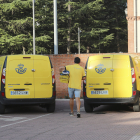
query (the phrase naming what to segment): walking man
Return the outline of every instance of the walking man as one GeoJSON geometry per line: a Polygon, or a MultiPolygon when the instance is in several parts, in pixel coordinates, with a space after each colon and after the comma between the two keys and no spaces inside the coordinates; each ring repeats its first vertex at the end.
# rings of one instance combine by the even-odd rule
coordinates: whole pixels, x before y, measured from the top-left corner
{"type": "Polygon", "coordinates": [[[69,71],[70,72],[69,76],[70,75],[68,87],[68,91],[70,99],[70,108],[71,112],[70,113],[69,112],[70,116],[74,116],[73,108],[74,106],[74,94],[75,96],[77,108],[77,118],[78,118],[82,117],[80,115],[80,108],[81,102],[80,102],[81,86],[81,80],[85,80],[86,79],[85,75],[84,68],[79,65],[80,63],[80,59],[79,57],[75,57],[74,62],[74,64],[72,65],[68,65],[64,67],[60,67],[59,70],[61,72],[65,70],[69,71]]]}

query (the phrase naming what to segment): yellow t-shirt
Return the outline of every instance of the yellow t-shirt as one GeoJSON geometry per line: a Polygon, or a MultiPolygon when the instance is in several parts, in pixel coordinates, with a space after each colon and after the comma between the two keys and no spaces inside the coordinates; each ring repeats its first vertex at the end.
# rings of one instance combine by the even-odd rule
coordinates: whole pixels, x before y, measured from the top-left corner
{"type": "Polygon", "coordinates": [[[83,76],[85,76],[84,68],[82,67],[78,64],[73,64],[75,65],[67,65],[66,67],[66,71],[67,69],[70,73],[69,83],[68,87],[70,88],[81,89],[81,81],[83,76]]]}

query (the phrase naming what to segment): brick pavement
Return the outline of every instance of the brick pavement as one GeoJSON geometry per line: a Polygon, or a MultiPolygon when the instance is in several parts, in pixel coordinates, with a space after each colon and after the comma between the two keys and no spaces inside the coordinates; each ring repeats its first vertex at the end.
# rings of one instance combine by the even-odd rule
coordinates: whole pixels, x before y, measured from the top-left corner
{"type": "MultiPolygon", "coordinates": [[[[15,115],[20,117],[22,116],[27,118],[29,117],[31,118],[35,116],[36,117],[40,115],[44,115],[44,116],[37,119],[32,120],[17,124],[9,126],[2,128],[0,128],[0,140],[87,140],[123,140],[136,140],[140,139],[139,135],[140,133],[140,128],[139,130],[140,122],[140,113],[138,112],[133,112],[131,108],[124,108],[112,106],[101,106],[95,109],[93,113],[86,113],[83,108],[83,102],[82,100],[82,105],[81,114],[82,118],[76,118],[76,116],[70,116],[68,115],[69,111],[69,105],[68,101],[64,100],[57,100],[56,103],[56,109],[55,113],[45,115],[45,110],[41,108],[42,112],[43,113],[39,112],[35,113],[35,109],[34,107],[34,111],[29,114],[24,111],[21,111],[18,115],[18,112],[14,113],[6,114],[12,116],[16,116],[15,115]]],[[[76,107],[75,105],[74,109],[76,112],[76,107]]]]}

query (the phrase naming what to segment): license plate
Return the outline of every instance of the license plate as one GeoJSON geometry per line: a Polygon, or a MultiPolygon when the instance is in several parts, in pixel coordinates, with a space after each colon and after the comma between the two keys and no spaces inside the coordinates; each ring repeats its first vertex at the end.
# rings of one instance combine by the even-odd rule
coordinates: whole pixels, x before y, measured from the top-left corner
{"type": "Polygon", "coordinates": [[[28,95],[30,93],[27,91],[11,91],[11,95],[28,95]]]}
{"type": "Polygon", "coordinates": [[[108,95],[108,90],[101,90],[103,91],[96,90],[98,91],[94,90],[96,91],[91,91],[91,94],[102,95],[108,95]]]}

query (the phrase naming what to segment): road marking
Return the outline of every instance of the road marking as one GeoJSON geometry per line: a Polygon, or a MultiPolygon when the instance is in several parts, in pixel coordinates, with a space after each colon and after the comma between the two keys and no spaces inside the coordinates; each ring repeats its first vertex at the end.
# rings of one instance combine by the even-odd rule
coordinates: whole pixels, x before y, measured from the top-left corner
{"type": "Polygon", "coordinates": [[[140,140],[140,136],[134,136],[129,140],[140,140]]]}
{"type": "Polygon", "coordinates": [[[40,118],[46,116],[50,115],[51,114],[52,114],[51,112],[50,114],[48,114],[40,116],[34,118],[21,121],[14,123],[13,123],[6,125],[0,126],[0,128],[2,128],[13,125],[25,122],[29,121],[40,118]]]}
{"type": "Polygon", "coordinates": [[[17,117],[5,118],[7,117],[3,118],[0,117],[0,120],[7,121],[17,121],[22,119],[26,119],[26,117],[17,117]]]}
{"type": "Polygon", "coordinates": [[[11,117],[13,116],[8,116],[0,115],[0,116],[5,117],[11,117]]]}

